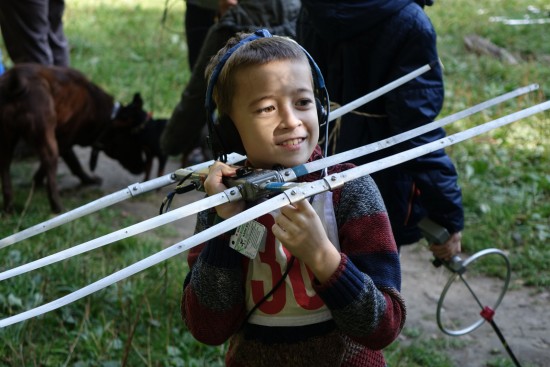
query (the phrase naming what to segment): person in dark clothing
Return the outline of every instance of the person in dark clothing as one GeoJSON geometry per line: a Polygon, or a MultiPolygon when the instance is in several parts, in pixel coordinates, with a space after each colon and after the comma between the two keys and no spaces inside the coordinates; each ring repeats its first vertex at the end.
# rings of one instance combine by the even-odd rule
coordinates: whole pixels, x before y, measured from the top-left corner
{"type": "MultiPolygon", "coordinates": [[[[161,146],[164,152],[169,155],[176,155],[183,154],[183,161],[197,147],[204,143],[206,120],[205,99],[207,85],[203,75],[210,59],[225,43],[231,36],[240,31],[248,31],[260,28],[267,28],[274,34],[285,36],[295,36],[296,22],[300,8],[300,0],[240,0],[236,5],[229,8],[216,24],[210,28],[200,52],[189,81],[181,95],[180,100],[173,111],[165,130],[161,138],[161,146]]],[[[208,153],[208,149],[203,149],[203,153],[208,153]]]]}
{"type": "Polygon", "coordinates": [[[188,60],[190,69],[192,70],[197,60],[207,35],[210,27],[214,25],[218,18],[223,16],[231,7],[237,5],[238,0],[186,0],[186,8],[184,16],[184,26],[188,49],[188,60]]]}
{"type": "Polygon", "coordinates": [[[215,22],[215,19],[218,13],[218,1],[213,1],[209,2],[197,0],[186,0],[186,8],[184,16],[184,26],[187,43],[188,52],[187,52],[189,67],[192,70],[195,64],[209,29],[215,22]]]}
{"type": "Polygon", "coordinates": [[[5,72],[5,68],[3,62],[2,52],[0,50],[0,75],[4,73],[5,72]]]}
{"type": "Polygon", "coordinates": [[[46,65],[69,66],[70,62],[68,43],[64,33],[62,19],[65,7],[65,0],[18,0],[16,1],[0,1],[0,26],[6,47],[11,60],[15,63],[31,62],[46,65]]]}
{"type": "MultiPolygon", "coordinates": [[[[371,0],[359,1],[303,0],[297,27],[297,39],[311,54],[324,74],[331,101],[342,106],[424,65],[438,60],[435,30],[423,9],[423,5],[431,5],[432,1],[396,0],[371,0]]],[[[387,208],[396,242],[400,246],[417,242],[422,236],[416,224],[425,216],[446,228],[451,235],[451,239],[441,246],[429,247],[436,257],[447,260],[461,250],[461,234],[464,224],[461,190],[457,183],[457,173],[452,162],[442,149],[372,175],[380,190],[387,208]]],[[[441,67],[438,62],[435,68],[406,84],[359,108],[356,113],[346,114],[339,122],[331,125],[333,138],[329,138],[329,152],[336,153],[381,140],[433,121],[441,110],[444,98],[444,87],[441,67]]],[[[438,129],[386,150],[354,160],[353,163],[362,164],[445,137],[444,129],[438,129]]]]}

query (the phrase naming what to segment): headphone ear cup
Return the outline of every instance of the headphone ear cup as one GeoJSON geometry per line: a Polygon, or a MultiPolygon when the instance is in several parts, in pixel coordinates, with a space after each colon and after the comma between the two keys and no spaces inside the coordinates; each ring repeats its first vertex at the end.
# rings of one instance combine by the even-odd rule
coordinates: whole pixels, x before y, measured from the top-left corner
{"type": "Polygon", "coordinates": [[[227,153],[233,152],[241,154],[246,154],[244,147],[242,143],[241,138],[233,122],[227,115],[222,115],[218,120],[216,127],[218,130],[217,132],[222,145],[227,153]]]}
{"type": "Polygon", "coordinates": [[[326,109],[325,108],[319,99],[320,98],[315,98],[317,112],[319,125],[322,126],[326,123],[328,118],[326,109]]]}

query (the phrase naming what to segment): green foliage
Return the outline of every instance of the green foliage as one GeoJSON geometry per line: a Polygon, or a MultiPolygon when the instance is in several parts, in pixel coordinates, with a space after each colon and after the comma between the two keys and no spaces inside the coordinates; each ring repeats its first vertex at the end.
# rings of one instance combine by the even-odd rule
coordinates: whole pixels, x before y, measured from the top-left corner
{"type": "Polygon", "coordinates": [[[428,337],[418,330],[405,327],[402,332],[399,342],[393,344],[384,350],[384,354],[387,360],[388,366],[397,367],[422,367],[427,366],[450,367],[455,366],[450,359],[442,350],[453,348],[454,349],[461,349],[466,346],[460,339],[444,337],[445,338],[438,338],[428,337]]]}
{"type": "MultiPolygon", "coordinates": [[[[226,346],[210,347],[194,341],[179,318],[179,298],[186,270],[184,256],[180,256],[39,318],[0,329],[0,365],[13,366],[174,366],[222,366],[226,346]]],[[[548,113],[543,113],[452,147],[448,150],[459,171],[466,214],[464,246],[468,253],[491,247],[503,249],[509,254],[516,283],[545,289],[550,285],[550,250],[547,245],[550,235],[550,168],[548,113]]],[[[547,99],[550,88],[550,65],[545,57],[550,55],[547,26],[511,26],[491,21],[492,17],[519,18],[538,17],[526,8],[531,5],[542,10],[541,17],[550,11],[547,0],[492,0],[481,2],[474,0],[437,0],[434,6],[426,9],[438,32],[438,42],[446,80],[446,99],[442,117],[524,85],[538,82],[540,90],[449,126],[448,132],[452,133],[524,108],[547,99]],[[509,65],[489,56],[468,54],[463,45],[463,37],[476,33],[522,58],[518,65],[509,65]]],[[[135,92],[141,92],[147,108],[160,118],[170,115],[189,76],[183,27],[184,2],[172,0],[74,0],[67,3],[65,24],[71,47],[72,64],[122,102],[128,102],[135,92]]],[[[0,316],[4,318],[61,297],[162,249],[162,238],[171,235],[161,230],[150,236],[135,237],[0,283],[0,316]]],[[[133,217],[123,215],[116,209],[107,209],[2,250],[1,270],[10,269],[136,222],[133,217]]],[[[454,366],[443,351],[464,347],[458,339],[428,338],[418,331],[406,329],[401,334],[405,339],[393,344],[385,352],[390,366],[454,366]]],[[[1,217],[0,238],[50,218],[49,206],[44,190],[31,190],[32,164],[23,162],[12,166],[16,189],[16,215],[1,217]],[[27,199],[33,204],[23,212],[27,199]]],[[[67,207],[76,207],[99,197],[101,192],[90,190],[63,198],[67,207]]],[[[478,270],[494,276],[502,276],[502,267],[489,262],[478,270]]],[[[487,366],[508,366],[510,360],[494,359],[487,366]]]]}
{"type": "Polygon", "coordinates": [[[89,78],[101,85],[122,102],[129,102],[135,92],[141,92],[147,109],[159,117],[168,117],[177,102],[190,73],[187,63],[187,51],[183,29],[184,1],[122,1],[101,1],[79,0],[68,4],[65,16],[66,29],[71,45],[72,66],[84,71],[89,78]]]}
{"type": "MultiPolygon", "coordinates": [[[[549,253],[547,245],[550,235],[550,133],[547,128],[549,115],[547,111],[451,147],[448,151],[457,165],[463,191],[466,221],[463,241],[466,253],[473,253],[485,248],[497,247],[508,252],[515,277],[520,278],[523,284],[544,288],[550,285],[550,268],[547,261],[549,253]]],[[[481,2],[466,0],[460,2],[440,1],[427,10],[438,32],[441,58],[445,66],[446,88],[446,101],[441,117],[521,86],[536,83],[540,85],[539,91],[516,99],[454,124],[446,130],[451,133],[497,118],[546,100],[550,89],[550,65],[547,60],[550,50],[546,25],[508,25],[494,19],[523,19],[544,18],[550,8],[546,1],[491,1],[481,2]],[[490,56],[468,54],[463,45],[464,36],[476,34],[487,39],[517,56],[520,61],[517,65],[510,65],[490,56]],[[539,9],[540,13],[533,12],[532,8],[539,9]]],[[[487,266],[484,270],[491,275],[502,276],[487,266]]]]}

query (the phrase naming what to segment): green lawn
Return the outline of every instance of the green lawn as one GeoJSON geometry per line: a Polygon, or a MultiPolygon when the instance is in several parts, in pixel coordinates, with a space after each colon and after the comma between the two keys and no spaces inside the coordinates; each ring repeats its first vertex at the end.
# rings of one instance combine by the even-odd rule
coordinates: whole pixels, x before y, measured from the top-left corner
{"type": "MultiPolygon", "coordinates": [[[[13,366],[202,366],[223,365],[223,347],[208,347],[194,341],[179,319],[179,299],[185,259],[178,257],[42,317],[0,330],[0,365],[13,366]]],[[[542,291],[550,287],[550,153],[549,113],[544,113],[512,124],[448,149],[459,170],[466,211],[465,249],[469,254],[490,246],[509,252],[515,278],[522,284],[542,291]]],[[[550,25],[511,26],[491,21],[492,17],[520,18],[538,16],[527,9],[527,4],[540,8],[547,18],[550,6],[547,1],[497,0],[439,0],[427,11],[437,29],[441,59],[445,67],[446,99],[442,117],[524,85],[539,82],[540,90],[452,125],[447,130],[452,133],[547,100],[550,85],[550,25]],[[490,57],[473,55],[465,50],[463,38],[475,33],[521,57],[519,65],[509,65],[490,57]]],[[[82,71],[122,102],[128,102],[136,91],[142,92],[147,108],[158,117],[166,117],[171,113],[189,76],[183,27],[184,2],[172,0],[73,0],[67,2],[65,25],[71,48],[72,66],[82,71]]],[[[71,261],[67,261],[0,283],[0,313],[2,318],[53,300],[153,253],[161,248],[162,231],[159,240],[132,238],[71,261]]],[[[134,222],[114,208],[77,221],[2,250],[1,269],[7,269],[87,240],[134,222]]],[[[391,366],[452,366],[451,362],[438,348],[453,348],[448,345],[434,345],[412,330],[404,330],[414,343],[406,348],[395,342],[386,352],[391,366]]],[[[32,208],[23,216],[1,216],[0,237],[11,234],[14,228],[24,228],[49,218],[49,207],[43,191],[33,195],[32,208]]],[[[63,198],[67,207],[76,207],[97,198],[99,191],[90,191],[78,197],[63,198]]],[[[22,162],[11,169],[16,181],[27,189],[28,164],[22,162]]],[[[18,190],[16,202],[26,202],[28,190],[18,190]]],[[[487,361],[490,366],[508,366],[510,361],[487,361]]],[[[495,276],[491,267],[487,266],[484,271],[495,276]]]]}

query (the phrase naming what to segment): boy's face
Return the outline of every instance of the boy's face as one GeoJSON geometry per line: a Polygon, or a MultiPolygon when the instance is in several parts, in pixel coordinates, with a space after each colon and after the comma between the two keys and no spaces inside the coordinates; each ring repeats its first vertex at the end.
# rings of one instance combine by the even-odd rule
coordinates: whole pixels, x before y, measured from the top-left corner
{"type": "Polygon", "coordinates": [[[319,133],[318,119],[312,83],[310,66],[307,61],[284,61],[272,61],[266,64],[251,66],[238,70],[234,76],[236,88],[232,103],[230,116],[239,132],[242,141],[249,161],[254,167],[271,169],[274,165],[279,164],[285,167],[291,167],[305,163],[312,153],[318,141],[319,133]]]}

